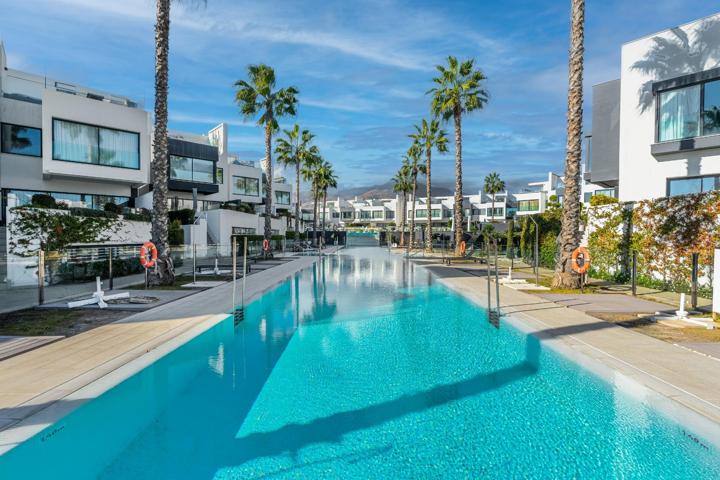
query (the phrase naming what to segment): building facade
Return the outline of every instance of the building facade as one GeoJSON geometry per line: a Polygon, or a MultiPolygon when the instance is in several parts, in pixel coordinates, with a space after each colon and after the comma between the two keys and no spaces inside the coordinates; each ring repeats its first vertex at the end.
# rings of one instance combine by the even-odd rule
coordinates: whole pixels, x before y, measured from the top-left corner
{"type": "Polygon", "coordinates": [[[593,121],[592,160],[589,177],[590,181],[617,187],[620,201],[634,201],[720,189],[720,13],[712,16],[669,29],[629,42],[622,46],[621,79],[595,86],[593,93],[593,121]]]}

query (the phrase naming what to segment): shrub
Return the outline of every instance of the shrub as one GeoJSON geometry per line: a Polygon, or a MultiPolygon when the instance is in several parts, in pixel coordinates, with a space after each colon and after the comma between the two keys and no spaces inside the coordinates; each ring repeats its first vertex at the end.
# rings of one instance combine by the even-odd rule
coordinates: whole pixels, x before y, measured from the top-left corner
{"type": "Polygon", "coordinates": [[[557,250],[557,234],[553,233],[547,233],[542,238],[540,242],[539,256],[540,258],[540,265],[546,268],[552,269],[555,267],[557,250]]]}
{"type": "Polygon", "coordinates": [[[619,203],[618,199],[610,196],[604,195],[593,195],[590,199],[590,206],[592,207],[606,205],[615,204],[619,203]]]}
{"type": "Polygon", "coordinates": [[[123,207],[116,204],[112,202],[108,202],[104,204],[104,208],[102,209],[106,212],[110,212],[112,213],[121,214],[123,211],[123,207]]]}
{"type": "Polygon", "coordinates": [[[178,219],[174,219],[170,224],[168,231],[168,240],[170,245],[175,246],[179,245],[183,245],[184,241],[184,231],[182,225],[178,219]]]}
{"type": "Polygon", "coordinates": [[[71,215],[80,217],[93,218],[103,218],[114,219],[118,218],[118,214],[114,212],[98,210],[87,208],[73,207],[69,209],[71,215]]]}
{"type": "Polygon", "coordinates": [[[124,215],[124,218],[129,221],[151,222],[151,214],[147,210],[143,209],[144,210],[136,213],[130,212],[124,215]]]}
{"type": "Polygon", "coordinates": [[[195,220],[195,211],[191,209],[181,209],[168,212],[168,217],[170,222],[179,221],[181,225],[186,225],[193,224],[195,220]]]}
{"type": "Polygon", "coordinates": [[[56,200],[52,196],[45,194],[34,194],[31,198],[31,206],[38,208],[57,208],[58,206],[56,200]]]}

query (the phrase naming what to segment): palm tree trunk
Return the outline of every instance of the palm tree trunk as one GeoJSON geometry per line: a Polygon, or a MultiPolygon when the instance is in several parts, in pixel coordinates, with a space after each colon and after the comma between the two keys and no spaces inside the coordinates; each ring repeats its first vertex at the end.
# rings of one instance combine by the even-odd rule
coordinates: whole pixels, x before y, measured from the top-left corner
{"type": "Polygon", "coordinates": [[[571,257],[573,251],[579,246],[580,240],[579,226],[580,222],[580,167],[582,138],[583,94],[584,15],[585,4],[584,0],[572,0],[571,21],[571,43],[569,61],[569,80],[566,155],[565,170],[565,190],[561,230],[559,238],[560,246],[560,251],[552,284],[553,288],[580,288],[580,276],[572,270],[571,257]]]}
{"type": "Polygon", "coordinates": [[[317,236],[316,232],[317,228],[318,203],[319,197],[319,193],[316,186],[313,186],[313,190],[314,204],[312,229],[313,231],[313,245],[317,245],[317,236]]]}
{"type": "Polygon", "coordinates": [[[271,120],[265,126],[265,148],[266,154],[263,163],[263,170],[266,176],[265,181],[265,211],[264,234],[264,238],[271,245],[270,239],[272,235],[271,226],[272,204],[272,160],[271,156],[272,134],[271,120]]]}
{"type": "Polygon", "coordinates": [[[322,239],[323,245],[325,241],[326,225],[326,211],[327,193],[327,189],[324,189],[323,193],[323,197],[322,230],[322,239]]]}
{"type": "Polygon", "coordinates": [[[174,283],[174,270],[171,258],[169,254],[167,193],[168,189],[168,150],[167,127],[168,70],[170,15],[170,0],[157,0],[155,36],[156,47],[155,56],[155,101],[154,110],[155,122],[153,140],[153,160],[151,166],[151,174],[153,189],[152,239],[158,250],[159,256],[157,274],[152,276],[152,282],[166,285],[174,283]]]}
{"type": "Polygon", "coordinates": [[[411,212],[410,217],[410,228],[408,249],[412,248],[414,242],[415,224],[415,213],[416,201],[417,179],[417,172],[415,172],[413,176],[412,204],[411,212]]]}
{"type": "Polygon", "coordinates": [[[491,199],[491,206],[490,223],[494,223],[494,212],[495,198],[495,194],[492,194],[491,199]]]}
{"type": "Polygon", "coordinates": [[[432,252],[432,222],[431,189],[431,148],[427,148],[426,153],[426,192],[427,214],[426,237],[426,248],[427,252],[432,252]]]}
{"type": "Polygon", "coordinates": [[[405,233],[406,211],[406,206],[407,202],[406,198],[406,194],[407,193],[403,192],[402,199],[401,215],[400,230],[400,247],[403,247],[405,244],[405,233]]]}
{"type": "Polygon", "coordinates": [[[461,111],[459,105],[455,107],[454,115],[455,131],[455,185],[454,208],[455,250],[455,256],[461,256],[460,244],[463,239],[463,212],[462,208],[463,204],[462,179],[462,144],[461,121],[461,111]]]}
{"type": "Polygon", "coordinates": [[[297,242],[299,239],[299,232],[300,212],[301,208],[300,207],[300,161],[296,161],[296,191],[295,224],[295,241],[297,242]]]}

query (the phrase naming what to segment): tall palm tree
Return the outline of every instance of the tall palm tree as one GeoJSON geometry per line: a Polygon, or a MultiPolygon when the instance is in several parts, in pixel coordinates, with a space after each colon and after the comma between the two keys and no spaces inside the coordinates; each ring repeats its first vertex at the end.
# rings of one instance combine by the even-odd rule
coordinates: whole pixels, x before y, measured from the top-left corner
{"type": "Polygon", "coordinates": [[[426,173],[425,165],[420,162],[422,152],[422,148],[418,143],[414,143],[409,149],[405,158],[410,167],[410,175],[412,183],[412,205],[410,215],[410,224],[408,250],[412,247],[414,242],[415,226],[416,195],[417,191],[417,175],[426,173]]]}
{"type": "Polygon", "coordinates": [[[410,174],[410,167],[408,163],[404,161],[401,167],[392,179],[393,185],[393,191],[402,195],[402,202],[401,215],[399,224],[400,232],[400,247],[405,246],[405,226],[407,215],[407,194],[412,190],[412,182],[410,174]]]}
{"type": "Polygon", "coordinates": [[[264,64],[247,66],[248,81],[240,79],[234,83],[237,88],[236,101],[243,115],[247,118],[252,118],[259,114],[258,125],[264,127],[265,141],[265,156],[262,162],[263,172],[265,176],[265,212],[264,239],[269,242],[271,238],[272,190],[273,171],[272,164],[272,135],[278,128],[277,119],[286,115],[295,116],[298,91],[294,86],[275,90],[276,83],[275,72],[271,67],[264,64]]]}
{"type": "Polygon", "coordinates": [[[296,186],[295,225],[295,236],[296,242],[299,238],[300,206],[300,190],[301,168],[306,159],[317,153],[317,146],[311,145],[314,135],[308,130],[300,130],[299,124],[295,124],[291,130],[283,130],[285,137],[276,139],[276,147],[275,151],[278,161],[285,166],[295,166],[296,186]]]}
{"type": "Polygon", "coordinates": [[[585,4],[584,0],[572,0],[571,9],[571,41],[569,57],[569,80],[565,174],[564,179],[565,189],[560,237],[560,254],[558,258],[552,284],[553,288],[580,288],[580,276],[572,270],[571,257],[574,250],[580,245],[580,234],[579,230],[581,210],[580,195],[580,169],[582,141],[583,89],[584,19],[585,4]]]}
{"type": "Polygon", "coordinates": [[[334,172],[332,165],[328,162],[324,161],[319,166],[316,172],[318,188],[323,199],[322,214],[322,240],[324,244],[326,228],[326,214],[327,192],[329,188],[337,188],[337,177],[334,172]]]}
{"type": "Polygon", "coordinates": [[[448,56],[448,66],[439,65],[436,67],[440,75],[432,80],[438,85],[427,92],[432,95],[431,109],[434,116],[441,116],[445,122],[454,119],[455,133],[455,184],[454,207],[455,243],[456,255],[460,255],[460,244],[463,238],[463,203],[462,180],[462,117],[464,113],[469,113],[483,108],[488,100],[488,94],[481,84],[486,78],[482,71],[475,68],[473,58],[459,63],[456,57],[448,56]]]}
{"type": "Polygon", "coordinates": [[[495,210],[494,210],[496,194],[497,194],[505,190],[505,182],[502,180],[497,172],[492,172],[485,177],[484,182],[484,190],[487,194],[491,195],[491,223],[494,223],[495,214],[495,210]]]}
{"type": "Polygon", "coordinates": [[[312,222],[313,240],[314,245],[317,241],[317,237],[316,233],[317,229],[317,222],[318,204],[320,192],[318,181],[318,170],[323,161],[318,149],[315,149],[313,154],[305,157],[301,169],[301,175],[304,181],[310,182],[311,189],[311,193],[313,200],[313,218],[312,222]]]}
{"type": "Polygon", "coordinates": [[[432,224],[431,163],[432,151],[434,147],[439,153],[443,153],[447,152],[447,141],[446,132],[440,128],[439,120],[434,119],[429,122],[424,118],[419,126],[415,124],[416,133],[410,135],[415,141],[419,145],[425,150],[425,160],[427,223],[426,228],[426,251],[432,252],[432,224]]]}

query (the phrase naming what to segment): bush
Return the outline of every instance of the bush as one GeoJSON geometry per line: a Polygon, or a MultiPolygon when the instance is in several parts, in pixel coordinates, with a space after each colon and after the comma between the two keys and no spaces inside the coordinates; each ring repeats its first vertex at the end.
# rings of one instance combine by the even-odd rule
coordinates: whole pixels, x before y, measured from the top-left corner
{"type": "Polygon", "coordinates": [[[175,246],[184,244],[184,231],[182,225],[178,219],[174,219],[170,224],[168,231],[168,240],[170,245],[175,246]]]}
{"type": "Polygon", "coordinates": [[[605,195],[592,195],[590,199],[590,205],[591,207],[606,205],[615,204],[619,203],[618,199],[605,195]]]}
{"type": "Polygon", "coordinates": [[[117,213],[86,208],[73,207],[69,209],[71,215],[80,217],[95,218],[103,218],[114,219],[118,217],[117,213]]]}
{"type": "Polygon", "coordinates": [[[553,233],[548,233],[541,238],[539,252],[540,262],[540,266],[551,269],[555,268],[557,248],[557,234],[553,233]]]}
{"type": "Polygon", "coordinates": [[[102,209],[106,212],[110,212],[112,213],[121,214],[123,211],[123,207],[116,204],[112,202],[108,202],[104,204],[104,208],[102,209]]]}
{"type": "Polygon", "coordinates": [[[181,209],[168,212],[168,217],[170,222],[179,221],[181,225],[186,225],[193,224],[195,220],[195,211],[191,209],[181,209]]]}
{"type": "Polygon", "coordinates": [[[31,206],[38,208],[49,208],[53,209],[58,207],[56,200],[52,196],[44,194],[34,194],[31,198],[31,206]]]}
{"type": "Polygon", "coordinates": [[[151,214],[145,209],[141,209],[143,210],[137,213],[130,212],[124,215],[125,220],[131,221],[150,222],[151,220],[151,214]]]}

